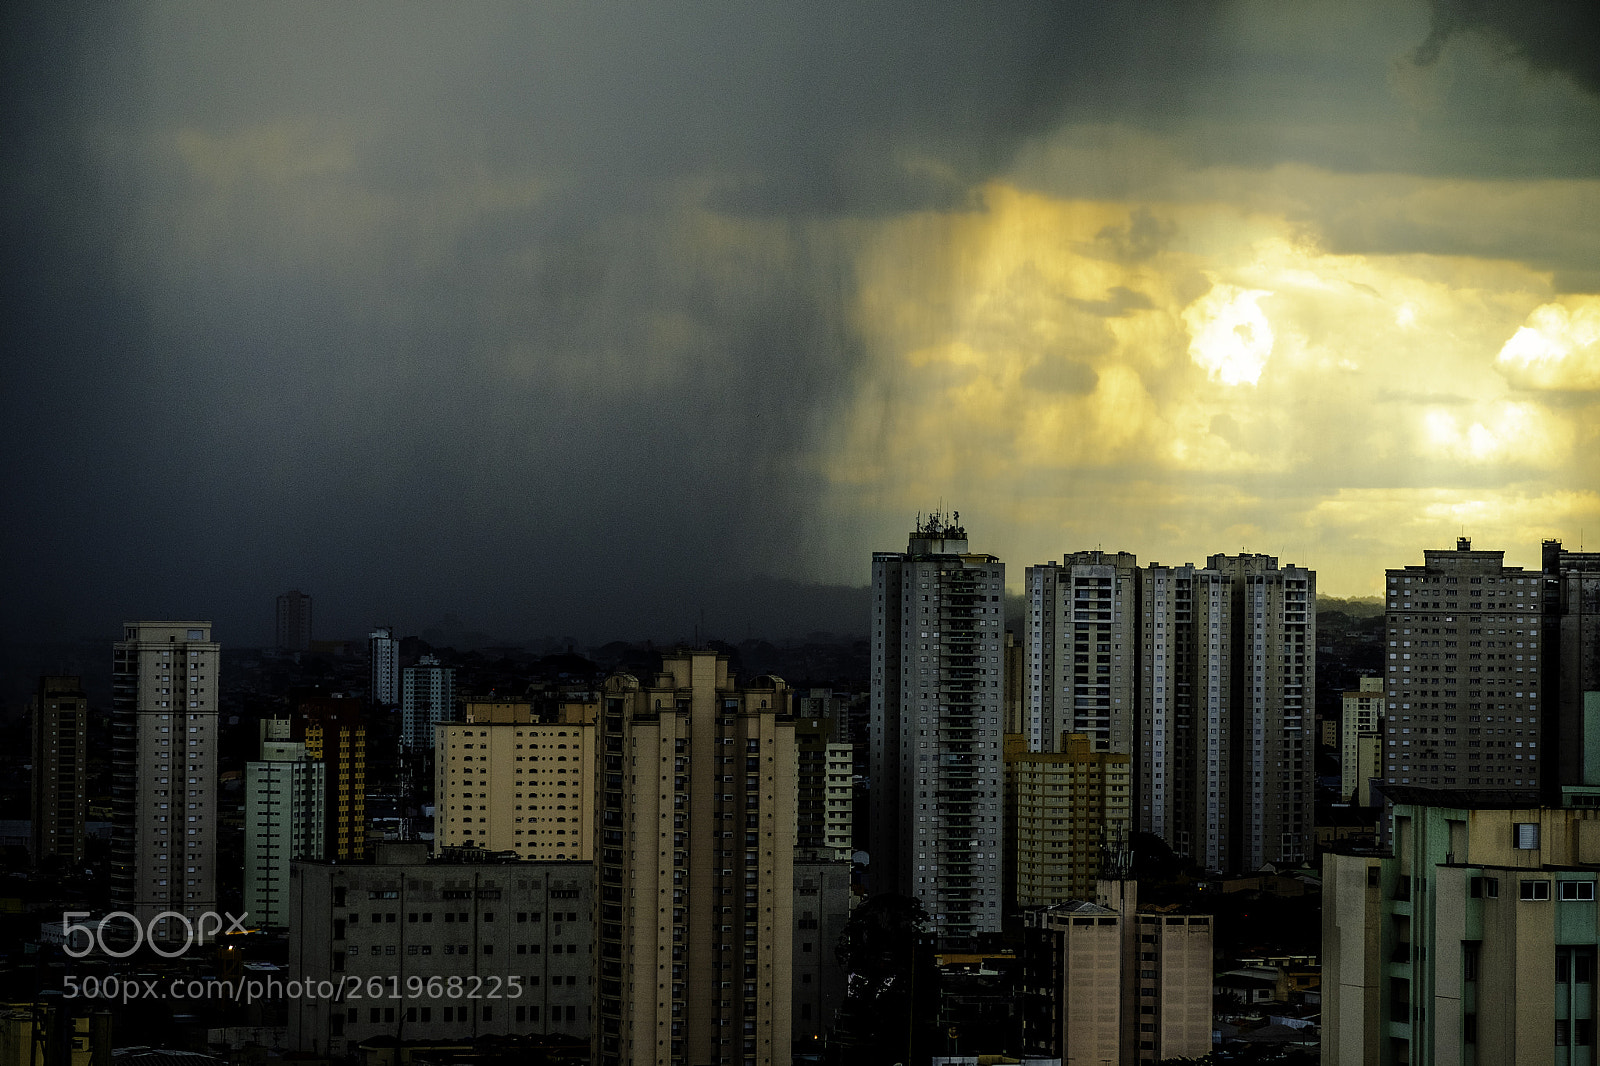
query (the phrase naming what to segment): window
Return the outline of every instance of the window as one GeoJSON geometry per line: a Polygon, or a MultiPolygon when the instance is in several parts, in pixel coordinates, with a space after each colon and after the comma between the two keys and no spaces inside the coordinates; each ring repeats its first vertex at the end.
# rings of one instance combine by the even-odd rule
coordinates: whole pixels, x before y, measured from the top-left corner
{"type": "Polygon", "coordinates": [[[1524,901],[1542,901],[1550,899],[1550,882],[1546,880],[1531,880],[1520,883],[1520,899],[1524,901]]]}
{"type": "Polygon", "coordinates": [[[1539,846],[1539,823],[1514,823],[1514,848],[1521,850],[1537,850],[1539,846]]]}
{"type": "Polygon", "coordinates": [[[1596,885],[1591,881],[1563,881],[1560,885],[1560,898],[1565,901],[1592,901],[1595,897],[1594,890],[1596,885]]]}

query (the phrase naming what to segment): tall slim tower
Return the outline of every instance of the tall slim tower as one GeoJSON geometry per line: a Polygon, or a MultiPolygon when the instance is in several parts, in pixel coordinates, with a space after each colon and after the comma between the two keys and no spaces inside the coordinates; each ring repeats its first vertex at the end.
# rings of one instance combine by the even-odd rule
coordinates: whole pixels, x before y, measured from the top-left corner
{"type": "Polygon", "coordinates": [[[84,859],[87,776],[87,742],[88,700],[76,676],[41,676],[32,707],[32,860],[36,865],[55,857],[71,863],[81,863],[84,859]]]}
{"type": "Polygon", "coordinates": [[[1028,655],[1037,668],[1028,679],[1025,734],[1031,751],[1052,751],[1063,734],[1089,736],[1096,750],[1133,753],[1138,675],[1124,666],[1134,660],[1139,618],[1137,604],[1139,570],[1134,553],[1108,553],[1096,550],[1067,554],[1060,564],[1052,563],[1026,568],[1026,587],[1029,606],[1028,655]]]}
{"type": "Polygon", "coordinates": [[[394,637],[392,627],[375,627],[369,637],[370,681],[370,700],[375,707],[390,706],[401,702],[399,655],[399,641],[394,637]]]}
{"type": "Polygon", "coordinates": [[[718,652],[692,651],[665,656],[662,673],[647,685],[626,674],[605,681],[599,734],[598,835],[599,981],[593,1059],[599,1066],[651,1066],[682,1063],[724,1066],[769,1066],[791,1059],[795,746],[790,691],[778,678],[760,677],[741,689],[718,652]]]}
{"type": "Polygon", "coordinates": [[[897,892],[917,899],[932,917],[934,930],[946,941],[1000,929],[1001,883],[1004,567],[997,557],[969,552],[965,529],[937,512],[913,531],[905,553],[877,552],[873,557],[872,727],[870,740],[872,792],[871,875],[875,892],[897,892]]]}
{"type": "MultiPolygon", "coordinates": [[[[1311,860],[1315,788],[1314,686],[1315,682],[1315,573],[1262,554],[1210,555],[1206,569],[1224,576],[1231,584],[1233,625],[1231,667],[1234,742],[1226,754],[1234,761],[1233,810],[1223,823],[1229,827],[1218,867],[1256,871],[1265,863],[1301,863],[1311,860]]],[[[1207,748],[1206,762],[1225,753],[1207,748]]]]}
{"type": "Polygon", "coordinates": [[[277,596],[276,601],[276,646],[282,651],[301,652],[309,650],[312,638],[312,597],[297,590],[292,590],[277,596]]]}
{"type": "Polygon", "coordinates": [[[192,923],[204,912],[217,910],[215,856],[220,646],[211,640],[211,622],[126,622],[123,637],[113,647],[113,819],[111,893],[117,908],[128,911],[159,940],[182,940],[188,933],[182,923],[165,917],[151,927],[149,921],[166,910],[179,913],[192,923]]]}

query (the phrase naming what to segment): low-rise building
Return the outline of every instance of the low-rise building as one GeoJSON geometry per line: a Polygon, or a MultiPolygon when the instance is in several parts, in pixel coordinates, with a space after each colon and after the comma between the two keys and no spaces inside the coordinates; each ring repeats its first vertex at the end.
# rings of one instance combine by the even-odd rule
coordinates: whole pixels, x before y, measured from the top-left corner
{"type": "Polygon", "coordinates": [[[1099,881],[1096,902],[1075,901],[1029,912],[1025,918],[1022,1008],[1024,1052],[1070,1061],[1133,1064],[1205,1056],[1211,1049],[1212,999],[1212,917],[1138,910],[1136,882],[1125,880],[1099,881]]]}
{"type": "Polygon", "coordinates": [[[464,849],[430,861],[425,843],[396,842],[377,845],[373,863],[294,862],[291,866],[289,979],[336,992],[287,997],[289,1040],[295,1050],[339,1056],[368,1039],[463,1040],[492,1035],[562,1034],[581,1041],[590,1036],[594,962],[593,867],[587,862],[527,862],[464,849]]]}

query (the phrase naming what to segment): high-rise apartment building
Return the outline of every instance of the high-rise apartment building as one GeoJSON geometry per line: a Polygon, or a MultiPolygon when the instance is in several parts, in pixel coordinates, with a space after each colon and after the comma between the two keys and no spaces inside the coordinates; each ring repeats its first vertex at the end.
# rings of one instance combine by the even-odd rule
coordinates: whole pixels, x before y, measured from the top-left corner
{"type": "Polygon", "coordinates": [[[394,637],[392,627],[376,627],[369,636],[369,652],[370,672],[369,693],[372,704],[376,707],[392,706],[401,703],[399,641],[394,637]]]}
{"type": "Polygon", "coordinates": [[[1126,880],[1100,880],[1095,901],[1077,900],[1028,912],[1024,920],[1022,1010],[1024,1052],[1068,1061],[1136,1066],[1140,1063],[1202,1058],[1212,1051],[1212,928],[1210,916],[1139,911],[1136,884],[1126,880]]]}
{"type": "Polygon", "coordinates": [[[1094,743],[1088,736],[1068,734],[1052,752],[1029,751],[1026,735],[1008,736],[1005,751],[1006,840],[1005,882],[1009,902],[1020,908],[1046,906],[1091,896],[1102,873],[1102,858],[1107,849],[1132,848],[1131,808],[1132,792],[1131,757],[1125,753],[1094,750],[1094,743]]]}
{"type": "MultiPolygon", "coordinates": [[[[1542,747],[1556,768],[1554,775],[1547,772],[1545,784],[1546,800],[1554,800],[1560,785],[1600,785],[1600,776],[1584,774],[1582,764],[1585,736],[1600,746],[1600,553],[1563,550],[1560,541],[1545,541],[1542,546],[1544,601],[1541,649],[1542,681],[1547,709],[1542,747]]],[[[1591,755],[1590,763],[1600,763],[1600,759],[1591,755]]]]}
{"type": "Polygon", "coordinates": [[[126,622],[123,639],[113,645],[113,829],[111,859],[111,895],[118,909],[127,911],[159,941],[181,940],[189,934],[182,921],[156,916],[172,911],[193,922],[203,913],[217,910],[215,855],[217,840],[218,711],[220,646],[211,640],[210,622],[126,622]]]}
{"type": "Polygon", "coordinates": [[[76,676],[42,676],[39,681],[31,708],[32,775],[31,784],[31,858],[36,865],[55,858],[75,865],[84,859],[87,800],[87,726],[89,714],[88,700],[76,676]]]}
{"type": "Polygon", "coordinates": [[[1364,808],[1372,805],[1370,782],[1377,774],[1382,742],[1381,723],[1384,698],[1384,679],[1380,677],[1362,677],[1357,690],[1344,692],[1341,698],[1340,738],[1341,768],[1340,798],[1354,801],[1364,808]]]}
{"type": "Polygon", "coordinates": [[[1426,550],[1424,564],[1386,571],[1384,740],[1382,764],[1384,785],[1504,789],[1540,788],[1548,759],[1540,741],[1548,707],[1543,699],[1542,648],[1544,593],[1542,574],[1504,565],[1504,551],[1472,550],[1470,538],[1462,537],[1454,550],[1426,550]]]}
{"type": "Polygon", "coordinates": [[[434,727],[437,723],[452,720],[454,716],[455,688],[454,668],[441,664],[437,657],[425,654],[413,665],[404,667],[402,673],[402,745],[410,749],[432,751],[434,746],[434,727]]]}
{"type": "Polygon", "coordinates": [[[292,590],[277,596],[276,601],[275,624],[276,646],[281,651],[302,652],[310,650],[312,638],[312,597],[297,590],[292,590]]]}
{"type": "MultiPolygon", "coordinates": [[[[1390,804],[1392,853],[1324,856],[1322,1061],[1333,1066],[1397,1066],[1405,1064],[1593,1063],[1600,1054],[1595,1022],[1600,929],[1596,907],[1596,871],[1600,866],[1600,809],[1542,805],[1535,790],[1442,789],[1392,784],[1383,790],[1390,804]]],[[[1483,615],[1524,617],[1497,605],[1483,615]]],[[[1596,801],[1592,789],[1568,800],[1596,801]]]]}
{"type": "Polygon", "coordinates": [[[795,749],[791,694],[781,680],[764,676],[738,688],[723,654],[695,651],[665,655],[661,674],[646,683],[622,674],[604,682],[599,734],[598,827],[598,1013],[592,1060],[599,1066],[694,1064],[765,1066],[789,1060],[791,1053],[795,749]]]}
{"type": "Polygon", "coordinates": [[[1026,733],[1031,750],[1048,752],[1063,734],[1090,736],[1097,750],[1134,751],[1138,674],[1132,668],[1138,629],[1138,568],[1134,554],[1085,551],[1065,555],[1062,562],[1029,567],[1026,572],[1026,592],[1029,608],[1026,733]]]}
{"type": "Polygon", "coordinates": [[[932,931],[947,941],[1000,930],[1001,867],[1004,566],[996,556],[969,552],[965,529],[936,513],[912,532],[906,552],[876,552],[873,557],[873,589],[871,771],[872,809],[870,878],[875,892],[895,892],[918,899],[932,919],[932,931]]]}
{"type": "Polygon", "coordinates": [[[594,724],[534,724],[529,703],[466,702],[464,723],[442,723],[435,727],[435,851],[455,847],[478,847],[493,852],[513,852],[529,860],[590,860],[593,854],[593,798],[594,724]]]}
{"type": "Polygon", "coordinates": [[[1052,724],[1090,736],[1097,750],[1124,751],[1134,757],[1135,813],[1137,828],[1161,837],[1180,855],[1213,870],[1257,869],[1266,862],[1302,862],[1310,855],[1314,775],[1310,694],[1314,691],[1315,573],[1265,555],[1211,556],[1204,567],[1149,564],[1141,569],[1131,553],[1078,552],[1055,564],[1029,568],[1029,745],[1042,750],[1054,740],[1034,733],[1052,724]]]}
{"type": "Polygon", "coordinates": [[[326,763],[308,756],[305,742],[292,740],[293,724],[291,719],[263,719],[258,759],[245,763],[244,907],[253,928],[282,928],[287,927],[291,861],[324,859],[327,830],[326,793],[326,763]]]}
{"type": "Polygon", "coordinates": [[[365,857],[367,852],[366,773],[366,727],[361,700],[342,696],[318,696],[301,698],[294,713],[293,739],[304,742],[307,757],[323,764],[326,793],[325,856],[330,859],[346,861],[365,857]]]}
{"type": "MultiPolygon", "coordinates": [[[[1204,745],[1195,762],[1194,784],[1190,786],[1186,806],[1197,815],[1177,828],[1179,839],[1204,840],[1205,864],[1213,868],[1255,870],[1266,864],[1298,864],[1311,860],[1315,786],[1314,694],[1315,688],[1315,573],[1258,553],[1236,556],[1214,555],[1207,559],[1207,570],[1223,575],[1231,585],[1233,628],[1231,634],[1232,744],[1217,744],[1218,717],[1207,713],[1204,727],[1195,729],[1204,745]],[[1209,814],[1209,786],[1213,766],[1235,759],[1227,809],[1220,826],[1209,814]]],[[[1207,679],[1204,698],[1210,704],[1213,679],[1220,689],[1221,677],[1207,679]]],[[[1209,635],[1200,644],[1209,647],[1209,635]]]]}

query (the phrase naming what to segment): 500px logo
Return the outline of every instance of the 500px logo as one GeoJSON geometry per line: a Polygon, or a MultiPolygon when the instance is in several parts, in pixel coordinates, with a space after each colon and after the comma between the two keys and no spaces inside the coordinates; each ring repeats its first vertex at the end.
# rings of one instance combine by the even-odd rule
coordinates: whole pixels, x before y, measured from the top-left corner
{"type": "Polygon", "coordinates": [[[243,923],[248,914],[237,916],[207,911],[201,914],[192,923],[187,916],[174,911],[158,912],[143,927],[134,915],[126,911],[115,911],[105,915],[94,925],[75,923],[74,919],[90,917],[90,912],[64,912],[62,920],[63,949],[70,957],[81,958],[96,950],[112,958],[123,958],[133,954],[146,942],[153,952],[168,959],[184,955],[195,943],[204,943],[208,936],[248,931],[243,923]],[[132,944],[123,950],[114,950],[106,941],[106,924],[119,917],[126,920],[132,931],[132,944]],[[183,925],[182,940],[175,937],[157,938],[157,927],[170,919],[183,925]],[[81,932],[88,940],[79,950],[74,949],[74,936],[81,932]],[[163,941],[178,945],[172,950],[163,948],[163,941]],[[207,931],[208,920],[213,927],[207,931]]]}

